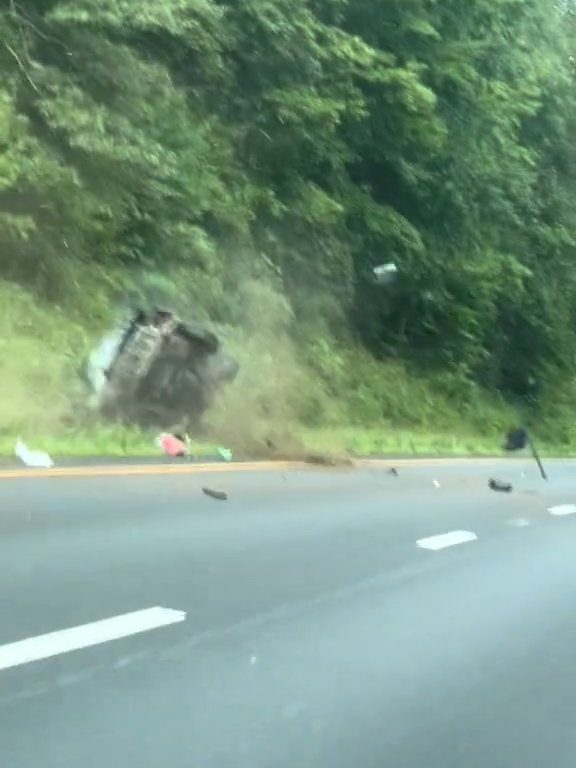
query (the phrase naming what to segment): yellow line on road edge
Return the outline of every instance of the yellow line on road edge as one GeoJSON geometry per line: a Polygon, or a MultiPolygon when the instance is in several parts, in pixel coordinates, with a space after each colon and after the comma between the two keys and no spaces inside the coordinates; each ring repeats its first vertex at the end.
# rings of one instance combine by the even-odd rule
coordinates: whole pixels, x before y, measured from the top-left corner
{"type": "MultiPolygon", "coordinates": [[[[238,472],[304,470],[340,470],[354,468],[343,466],[326,466],[300,461],[262,461],[253,462],[222,464],[138,465],[112,465],[35,469],[29,468],[0,470],[0,480],[46,478],[81,478],[106,477],[159,476],[238,472]]],[[[474,463],[478,465],[493,463],[495,459],[401,459],[397,460],[359,460],[353,466],[361,468],[382,468],[418,466],[436,466],[450,464],[474,463]]]]}
{"type": "Polygon", "coordinates": [[[0,471],[0,480],[7,479],[46,478],[73,478],[146,476],[183,475],[203,473],[255,471],[285,470],[307,466],[293,462],[252,462],[254,463],[165,465],[111,465],[75,467],[68,467],[45,469],[24,469],[4,470],[0,471]]]}

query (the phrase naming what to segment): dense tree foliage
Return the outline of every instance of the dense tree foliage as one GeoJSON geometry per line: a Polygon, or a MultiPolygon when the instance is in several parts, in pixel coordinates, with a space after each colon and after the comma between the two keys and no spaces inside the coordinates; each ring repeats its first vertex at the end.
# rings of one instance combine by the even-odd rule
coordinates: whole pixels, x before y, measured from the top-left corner
{"type": "Polygon", "coordinates": [[[353,333],[378,355],[400,355],[424,365],[441,367],[514,396],[537,394],[539,383],[557,373],[576,374],[576,114],[573,10],[570,3],[551,0],[230,0],[3,0],[0,12],[0,269],[5,278],[34,284],[36,290],[54,298],[66,287],[66,270],[77,261],[135,271],[182,269],[213,298],[212,312],[227,313],[222,297],[244,276],[268,274],[287,295],[302,325],[323,317],[336,333],[353,333]],[[390,260],[401,269],[397,287],[386,293],[372,283],[372,268],[390,260]]]}

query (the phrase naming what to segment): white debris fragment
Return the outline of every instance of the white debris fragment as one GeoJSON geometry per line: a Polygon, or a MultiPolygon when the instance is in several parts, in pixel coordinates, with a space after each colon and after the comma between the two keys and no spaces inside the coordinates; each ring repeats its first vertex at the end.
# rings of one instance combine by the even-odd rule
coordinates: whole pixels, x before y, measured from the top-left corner
{"type": "Polygon", "coordinates": [[[21,438],[18,438],[15,447],[15,455],[25,464],[30,467],[39,468],[50,468],[54,466],[54,463],[50,456],[45,452],[36,450],[32,450],[28,448],[21,438]]]}
{"type": "Polygon", "coordinates": [[[231,462],[233,459],[233,454],[231,450],[227,448],[223,447],[219,447],[218,446],[217,451],[220,457],[226,462],[231,462]]]}
{"type": "Polygon", "coordinates": [[[377,283],[384,285],[391,284],[397,278],[398,269],[395,263],[389,263],[374,268],[373,270],[377,283]]]}
{"type": "Polygon", "coordinates": [[[256,665],[258,660],[256,656],[252,656],[250,659],[250,664],[251,666],[255,666],[256,665]]]}
{"type": "Polygon", "coordinates": [[[437,480],[433,480],[433,484],[436,489],[437,487],[437,489],[441,487],[440,482],[437,480]]]}

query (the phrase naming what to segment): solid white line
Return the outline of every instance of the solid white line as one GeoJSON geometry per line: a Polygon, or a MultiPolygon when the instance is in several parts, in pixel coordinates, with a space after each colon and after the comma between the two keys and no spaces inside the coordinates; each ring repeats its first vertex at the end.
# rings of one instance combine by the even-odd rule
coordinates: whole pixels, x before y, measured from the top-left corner
{"type": "Polygon", "coordinates": [[[548,511],[551,515],[556,516],[566,516],[571,515],[576,513],[576,505],[564,504],[565,505],[560,505],[549,508],[548,511]]]}
{"type": "Polygon", "coordinates": [[[439,550],[460,544],[477,540],[477,534],[467,531],[453,531],[448,533],[425,538],[417,541],[416,543],[418,547],[431,550],[439,550]]]}
{"type": "Polygon", "coordinates": [[[9,644],[0,647],[0,670],[18,666],[137,634],[186,620],[186,613],[160,607],[147,609],[72,628],[38,636],[9,644]]]}

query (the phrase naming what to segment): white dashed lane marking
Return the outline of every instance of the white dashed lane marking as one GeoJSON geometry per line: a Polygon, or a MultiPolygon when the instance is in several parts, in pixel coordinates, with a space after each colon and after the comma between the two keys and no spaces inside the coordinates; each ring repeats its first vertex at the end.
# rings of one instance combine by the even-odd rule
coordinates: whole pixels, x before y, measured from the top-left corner
{"type": "Polygon", "coordinates": [[[566,504],[548,508],[549,513],[554,516],[566,516],[576,514],[576,505],[566,504]]]}
{"type": "Polygon", "coordinates": [[[478,537],[475,533],[467,531],[454,531],[447,533],[433,536],[416,541],[418,547],[425,549],[437,551],[445,548],[465,543],[476,541],[478,537]]]}
{"type": "Polygon", "coordinates": [[[185,621],[187,613],[160,607],[155,607],[72,628],[41,635],[5,645],[0,646],[0,670],[14,667],[123,638],[173,624],[185,621]]]}

